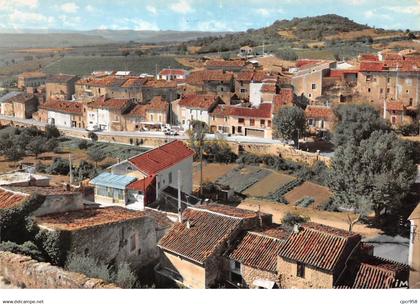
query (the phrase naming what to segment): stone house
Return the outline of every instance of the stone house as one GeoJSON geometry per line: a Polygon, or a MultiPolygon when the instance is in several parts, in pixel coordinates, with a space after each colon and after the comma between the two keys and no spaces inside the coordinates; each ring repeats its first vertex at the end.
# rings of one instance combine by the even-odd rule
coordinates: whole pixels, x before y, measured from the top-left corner
{"type": "Polygon", "coordinates": [[[389,121],[393,127],[398,127],[402,125],[409,124],[413,122],[413,116],[411,116],[407,115],[407,108],[402,102],[392,101],[387,101],[389,102],[384,102],[384,116],[383,118],[389,121]]]}
{"type": "Polygon", "coordinates": [[[94,101],[87,104],[87,127],[96,127],[102,130],[111,131],[121,131],[125,130],[126,124],[126,119],[125,114],[129,113],[132,108],[134,104],[133,100],[127,99],[123,99],[99,97],[94,100],[94,101]]]}
{"type": "Polygon", "coordinates": [[[362,56],[359,57],[360,65],[357,80],[357,91],[363,100],[375,104],[379,107],[383,107],[384,100],[388,101],[401,102],[407,107],[411,107],[416,111],[419,107],[419,96],[420,90],[419,83],[420,57],[409,57],[391,53],[380,56],[370,54],[370,57],[362,56]]]}
{"type": "Polygon", "coordinates": [[[142,90],[143,98],[143,102],[148,102],[152,100],[156,96],[161,96],[165,100],[169,102],[176,100],[179,96],[178,89],[178,85],[176,81],[156,80],[149,80],[143,85],[142,90]]]}
{"type": "Polygon", "coordinates": [[[360,235],[347,231],[313,223],[306,223],[301,226],[297,225],[289,236],[284,242],[278,255],[277,268],[281,288],[384,288],[390,288],[397,287],[397,284],[408,280],[409,266],[373,256],[373,247],[362,243],[360,235]]]}
{"type": "Polygon", "coordinates": [[[114,266],[118,269],[121,264],[128,263],[132,269],[137,270],[154,263],[159,257],[159,252],[157,247],[158,235],[157,231],[159,228],[153,215],[148,213],[152,211],[135,211],[119,207],[106,207],[104,208],[89,208],[66,212],[50,214],[36,217],[35,219],[36,223],[41,230],[62,232],[61,233],[67,235],[67,246],[66,255],[67,259],[73,255],[82,256],[90,256],[100,261],[106,265],[114,266]]]}
{"type": "Polygon", "coordinates": [[[293,85],[296,95],[300,96],[302,95],[310,100],[314,100],[317,98],[322,96],[323,94],[324,83],[323,82],[325,77],[329,75],[331,69],[335,68],[336,62],[332,61],[326,61],[309,61],[299,65],[297,69],[293,74],[291,81],[292,86],[293,85]]]}
{"type": "Polygon", "coordinates": [[[54,99],[67,100],[71,100],[75,92],[75,84],[79,77],[74,75],[58,74],[49,76],[46,80],[46,99],[54,99]]]}
{"type": "Polygon", "coordinates": [[[227,282],[235,287],[248,288],[265,288],[263,289],[279,288],[280,284],[277,272],[277,256],[281,249],[282,244],[287,237],[289,232],[280,226],[272,224],[266,227],[259,228],[244,232],[241,237],[235,241],[235,245],[225,253],[229,270],[226,277],[227,282]]]}
{"type": "Polygon", "coordinates": [[[182,96],[179,100],[172,102],[172,109],[174,116],[174,121],[181,125],[185,129],[189,129],[192,121],[201,121],[209,126],[210,120],[209,121],[210,113],[220,104],[224,104],[223,100],[219,97],[215,95],[201,94],[191,94],[182,96]]]}
{"type": "Polygon", "coordinates": [[[17,85],[19,89],[24,89],[30,87],[38,87],[45,84],[47,76],[45,73],[38,71],[34,71],[30,72],[25,72],[19,75],[18,74],[18,78],[17,85]]]}
{"type": "Polygon", "coordinates": [[[231,106],[227,105],[218,105],[210,114],[210,131],[214,133],[218,132],[235,135],[252,136],[266,138],[272,138],[272,103],[263,103],[256,107],[231,106]]]}
{"type": "Polygon", "coordinates": [[[205,65],[208,70],[220,70],[232,72],[238,72],[242,70],[246,66],[246,62],[243,60],[220,60],[214,59],[216,60],[208,60],[205,65]]]}
{"type": "Polygon", "coordinates": [[[331,131],[334,123],[334,113],[331,107],[327,106],[315,105],[308,105],[305,110],[305,115],[310,135],[311,134],[317,134],[331,131]]]}
{"type": "Polygon", "coordinates": [[[191,72],[187,78],[186,83],[186,91],[189,92],[205,94],[213,93],[219,95],[227,104],[235,90],[234,85],[234,74],[231,72],[226,72],[222,70],[201,70],[197,71],[191,72]]]}
{"type": "Polygon", "coordinates": [[[409,288],[420,288],[420,228],[420,204],[418,204],[411,214],[408,219],[410,222],[410,234],[409,257],[410,273],[409,282],[409,288]]]}
{"type": "Polygon", "coordinates": [[[162,69],[157,76],[157,79],[165,80],[169,81],[170,80],[184,80],[187,78],[188,72],[188,71],[181,69],[173,69],[167,68],[169,69],[162,69]]]}
{"type": "Polygon", "coordinates": [[[164,189],[169,186],[176,188],[180,185],[181,191],[188,194],[192,193],[192,165],[194,152],[187,147],[180,141],[176,140],[128,159],[109,167],[107,171],[94,178],[91,182],[95,187],[95,202],[102,204],[116,204],[133,208],[143,208],[142,206],[147,205],[157,200],[164,189]]]}
{"type": "Polygon", "coordinates": [[[180,222],[177,222],[159,242],[158,245],[162,252],[160,262],[155,269],[157,273],[160,277],[188,288],[208,288],[213,287],[223,280],[225,259],[223,258],[223,254],[242,231],[255,227],[260,222],[271,222],[271,216],[264,215],[263,219],[257,212],[255,212],[224,205],[211,204],[197,207],[188,207],[182,214],[180,222]]]}
{"type": "Polygon", "coordinates": [[[135,105],[131,111],[125,115],[126,117],[126,131],[135,131],[143,129],[160,129],[161,125],[168,123],[170,118],[169,107],[171,105],[160,96],[155,96],[149,103],[145,103],[135,105]]]}
{"type": "MultiPolygon", "coordinates": [[[[268,79],[274,79],[268,72],[260,71],[251,71],[245,70],[238,73],[235,78],[235,94],[240,98],[245,100],[250,101],[251,87],[250,89],[251,84],[259,84],[263,82],[268,79]]],[[[260,100],[257,97],[256,99],[260,100]]]]}
{"type": "Polygon", "coordinates": [[[36,96],[25,93],[19,92],[10,92],[0,98],[1,110],[2,115],[12,116],[23,119],[28,119],[32,118],[32,114],[37,111],[38,107],[38,100],[36,96]]]}
{"type": "Polygon", "coordinates": [[[74,101],[56,100],[50,100],[45,103],[39,106],[38,112],[34,115],[34,119],[40,121],[48,123],[54,125],[64,127],[81,128],[85,128],[86,126],[85,122],[86,118],[86,107],[82,103],[74,101]]]}

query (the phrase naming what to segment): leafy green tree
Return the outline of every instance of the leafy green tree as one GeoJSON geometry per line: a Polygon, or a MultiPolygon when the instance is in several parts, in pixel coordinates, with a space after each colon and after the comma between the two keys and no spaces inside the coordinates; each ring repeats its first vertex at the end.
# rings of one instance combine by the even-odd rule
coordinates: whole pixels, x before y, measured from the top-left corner
{"type": "Polygon", "coordinates": [[[416,168],[414,160],[414,152],[412,144],[400,140],[395,133],[388,133],[381,131],[374,131],[369,138],[361,141],[359,146],[351,142],[347,142],[336,149],[332,164],[331,173],[329,179],[329,187],[334,193],[334,204],[341,207],[348,208],[362,216],[371,211],[375,211],[375,217],[378,218],[383,210],[389,213],[395,212],[400,208],[416,177],[416,168]]]}
{"type": "Polygon", "coordinates": [[[34,154],[36,159],[38,158],[38,155],[46,151],[47,151],[47,139],[44,137],[42,136],[38,136],[34,138],[27,144],[26,148],[30,153],[34,154]]]}
{"type": "Polygon", "coordinates": [[[187,132],[189,139],[189,144],[196,154],[198,156],[200,164],[200,194],[202,194],[203,174],[203,154],[204,150],[206,133],[208,133],[208,129],[207,125],[203,122],[199,121],[191,121],[190,128],[187,132]]]}
{"type": "Polygon", "coordinates": [[[54,159],[52,164],[46,169],[47,173],[55,175],[68,175],[70,168],[69,162],[67,159],[63,159],[63,158],[58,157],[54,159]]]}
{"type": "Polygon", "coordinates": [[[22,159],[25,155],[24,151],[15,145],[13,145],[4,150],[3,153],[9,161],[17,162],[18,161],[22,159]]]}
{"type": "Polygon", "coordinates": [[[303,134],[305,130],[306,126],[306,120],[304,111],[300,108],[296,106],[290,107],[284,107],[279,110],[275,115],[273,119],[273,125],[278,134],[283,138],[287,140],[294,140],[295,144],[299,143],[298,142],[299,136],[303,134]]]}
{"type": "Polygon", "coordinates": [[[357,145],[363,140],[369,138],[372,133],[377,130],[382,130],[386,131],[391,129],[388,124],[373,107],[366,105],[361,105],[350,104],[346,105],[341,105],[334,110],[338,121],[336,125],[334,134],[333,141],[336,146],[342,145],[348,142],[352,142],[357,145]]]}
{"type": "Polygon", "coordinates": [[[101,150],[93,148],[89,148],[87,151],[87,153],[90,159],[92,159],[95,163],[95,167],[97,167],[98,162],[100,162],[106,158],[106,156],[105,152],[102,151],[104,150],[101,150]]]}
{"type": "Polygon", "coordinates": [[[98,138],[98,136],[95,132],[91,131],[89,131],[88,135],[88,139],[89,137],[92,141],[93,142],[97,142],[98,138]]]}
{"type": "Polygon", "coordinates": [[[310,221],[310,218],[304,216],[296,213],[291,213],[289,212],[283,216],[282,220],[282,224],[289,228],[291,228],[296,224],[302,224],[307,222],[310,221]]]}
{"type": "Polygon", "coordinates": [[[47,138],[56,138],[60,137],[61,134],[60,133],[56,126],[48,124],[45,128],[45,131],[47,138]]]}

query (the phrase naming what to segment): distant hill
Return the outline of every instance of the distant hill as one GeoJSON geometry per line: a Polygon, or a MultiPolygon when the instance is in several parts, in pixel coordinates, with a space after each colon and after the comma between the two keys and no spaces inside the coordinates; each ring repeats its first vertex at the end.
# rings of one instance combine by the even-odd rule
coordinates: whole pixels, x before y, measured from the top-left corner
{"type": "Polygon", "coordinates": [[[204,37],[224,35],[224,32],[212,32],[190,31],[173,31],[169,30],[161,31],[146,31],[124,30],[93,30],[91,31],[83,32],[84,34],[104,37],[106,39],[117,42],[127,42],[131,41],[143,43],[154,43],[177,42],[182,42],[204,37]]]}
{"type": "Polygon", "coordinates": [[[112,43],[112,41],[97,35],[86,35],[78,33],[0,33],[0,47],[13,48],[41,48],[52,47],[56,48],[77,46],[81,46],[112,43]]]}
{"type": "Polygon", "coordinates": [[[272,25],[258,29],[252,29],[242,32],[227,34],[223,37],[212,37],[200,38],[189,42],[188,44],[201,47],[200,53],[235,50],[245,45],[256,46],[260,46],[264,43],[282,45],[285,47],[289,47],[294,44],[299,43],[324,42],[328,40],[339,39],[345,39],[350,40],[355,38],[359,39],[364,37],[377,36],[392,32],[381,29],[375,29],[368,26],[353,21],[348,18],[333,14],[312,17],[298,18],[294,18],[290,20],[281,20],[275,21],[272,25]]]}
{"type": "Polygon", "coordinates": [[[99,30],[83,31],[47,30],[34,30],[32,29],[10,30],[1,29],[0,32],[0,47],[15,48],[61,47],[83,46],[114,43],[123,43],[131,41],[142,43],[155,43],[182,42],[204,37],[224,35],[226,33],[220,32],[181,31],[146,31],[124,30],[99,30]]]}

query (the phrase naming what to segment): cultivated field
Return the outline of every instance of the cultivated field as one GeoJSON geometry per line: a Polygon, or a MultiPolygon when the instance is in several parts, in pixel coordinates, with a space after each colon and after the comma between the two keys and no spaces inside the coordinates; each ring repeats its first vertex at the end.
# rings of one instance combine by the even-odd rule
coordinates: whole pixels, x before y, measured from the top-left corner
{"type": "Polygon", "coordinates": [[[245,195],[253,197],[265,197],[269,195],[286,184],[296,179],[296,177],[281,173],[272,171],[273,172],[257,182],[246,190],[244,193],[245,195]]]}
{"type": "MultiPolygon", "coordinates": [[[[215,182],[217,179],[226,174],[233,169],[237,168],[239,166],[236,164],[231,164],[211,163],[203,163],[203,182],[215,182]]],[[[199,165],[200,164],[196,162],[193,166],[193,186],[194,188],[199,186],[200,174],[199,165]]]]}
{"type": "Polygon", "coordinates": [[[236,192],[241,193],[256,183],[263,179],[267,176],[271,174],[270,170],[265,169],[255,166],[246,166],[244,167],[238,167],[231,170],[224,175],[217,179],[217,182],[223,185],[229,185],[231,189],[232,189],[236,192]]]}
{"type": "Polygon", "coordinates": [[[296,187],[288,193],[283,196],[291,205],[295,205],[298,201],[303,199],[306,197],[310,197],[314,199],[314,202],[310,206],[311,208],[315,208],[323,206],[330,199],[332,195],[331,191],[326,187],[321,186],[311,182],[304,182],[304,183],[296,187]]]}
{"type": "MultiPolygon", "coordinates": [[[[296,213],[310,218],[310,221],[334,227],[341,229],[348,230],[347,216],[349,215],[353,218],[354,214],[349,214],[345,212],[336,212],[322,211],[310,208],[305,208],[289,205],[280,204],[270,201],[258,199],[247,198],[238,205],[239,208],[256,211],[260,208],[262,212],[268,213],[273,215],[273,222],[280,223],[284,215],[288,213],[296,213]]],[[[369,227],[363,224],[358,223],[353,227],[353,231],[360,234],[365,237],[374,237],[381,234],[381,230],[369,227]]]]}
{"type": "Polygon", "coordinates": [[[145,73],[154,74],[161,69],[169,67],[174,68],[180,68],[189,69],[182,65],[175,60],[175,57],[167,56],[144,56],[140,57],[136,56],[130,56],[126,57],[122,56],[67,56],[50,65],[44,70],[48,73],[54,74],[59,73],[82,75],[89,74],[97,70],[129,70],[135,73],[145,73]]]}

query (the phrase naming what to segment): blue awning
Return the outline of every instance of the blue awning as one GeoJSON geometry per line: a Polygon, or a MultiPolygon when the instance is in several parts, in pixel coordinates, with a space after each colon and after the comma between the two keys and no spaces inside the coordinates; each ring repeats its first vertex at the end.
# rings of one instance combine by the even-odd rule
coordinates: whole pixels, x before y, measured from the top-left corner
{"type": "Polygon", "coordinates": [[[96,185],[108,187],[118,189],[124,190],[126,187],[128,185],[137,179],[137,178],[130,176],[121,175],[117,175],[105,172],[99,175],[93,179],[91,180],[91,184],[96,185]]]}

